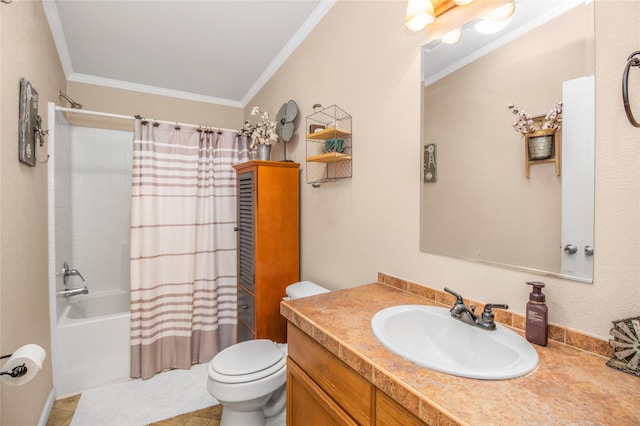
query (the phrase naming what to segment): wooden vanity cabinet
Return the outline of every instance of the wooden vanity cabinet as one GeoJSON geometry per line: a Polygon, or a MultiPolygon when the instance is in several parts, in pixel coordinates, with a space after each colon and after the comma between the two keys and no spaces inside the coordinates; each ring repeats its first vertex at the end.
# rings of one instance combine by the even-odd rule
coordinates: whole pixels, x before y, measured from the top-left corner
{"type": "Polygon", "coordinates": [[[302,425],[374,425],[375,387],[356,372],[294,325],[289,322],[288,329],[287,399],[287,425],[295,426],[302,425]]]}
{"type": "Polygon", "coordinates": [[[395,426],[413,426],[424,425],[426,422],[421,421],[418,417],[411,413],[398,403],[383,392],[376,388],[376,403],[375,407],[376,413],[376,425],[395,426]]]}
{"type": "Polygon", "coordinates": [[[287,365],[287,398],[292,402],[287,402],[287,425],[323,426],[330,425],[359,425],[294,362],[289,359],[287,365]],[[291,399],[289,395],[293,396],[291,399]]]}
{"type": "Polygon", "coordinates": [[[238,341],[254,339],[268,339],[278,342],[286,342],[286,321],[280,314],[280,302],[286,294],[286,286],[299,281],[299,164],[291,162],[278,162],[254,160],[235,165],[237,186],[237,209],[238,285],[238,341]]]}
{"type": "Polygon", "coordinates": [[[388,396],[293,324],[288,323],[287,403],[287,426],[362,425],[392,425],[401,426],[424,425],[422,421],[388,396]]]}

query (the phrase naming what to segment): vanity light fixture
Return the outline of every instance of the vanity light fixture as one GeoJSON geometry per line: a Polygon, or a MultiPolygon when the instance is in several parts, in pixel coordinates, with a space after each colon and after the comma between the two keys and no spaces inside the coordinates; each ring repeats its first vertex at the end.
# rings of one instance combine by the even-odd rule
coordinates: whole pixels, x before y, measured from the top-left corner
{"type": "Polygon", "coordinates": [[[419,31],[435,21],[436,18],[433,6],[432,0],[409,0],[408,2],[405,20],[405,27],[409,30],[414,32],[419,31]]]}
{"type": "Polygon", "coordinates": [[[462,30],[463,29],[459,28],[454,30],[447,33],[440,38],[441,41],[446,44],[453,44],[457,43],[460,39],[462,35],[462,30]]]}
{"type": "Polygon", "coordinates": [[[475,29],[482,34],[491,34],[496,33],[504,29],[508,24],[515,10],[515,4],[511,2],[492,10],[480,17],[480,20],[475,25],[475,29]]]}
{"type": "Polygon", "coordinates": [[[457,43],[461,36],[462,28],[477,21],[476,28],[479,32],[487,34],[499,31],[507,25],[516,8],[513,0],[496,0],[475,2],[471,0],[408,0],[405,21],[405,26],[408,30],[416,32],[428,27],[433,33],[434,39],[439,39],[443,42],[449,44],[457,43]]]}

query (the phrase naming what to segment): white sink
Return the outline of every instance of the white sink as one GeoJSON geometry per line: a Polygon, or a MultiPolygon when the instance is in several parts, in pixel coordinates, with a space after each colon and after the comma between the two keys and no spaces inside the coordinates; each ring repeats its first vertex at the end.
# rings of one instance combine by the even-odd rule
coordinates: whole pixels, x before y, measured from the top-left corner
{"type": "Polygon", "coordinates": [[[535,369],[539,361],[537,352],[523,337],[498,323],[495,330],[487,330],[467,324],[450,316],[449,309],[423,305],[400,305],[381,310],[372,317],[371,324],[374,335],[387,349],[423,367],[458,376],[477,379],[496,380],[516,378],[527,374],[535,369]]]}

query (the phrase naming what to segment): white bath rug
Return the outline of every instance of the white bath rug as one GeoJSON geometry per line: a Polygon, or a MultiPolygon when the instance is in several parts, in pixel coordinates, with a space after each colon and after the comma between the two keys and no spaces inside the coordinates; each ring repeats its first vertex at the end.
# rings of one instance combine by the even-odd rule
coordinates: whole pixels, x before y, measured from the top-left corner
{"type": "Polygon", "coordinates": [[[218,404],[216,400],[209,394],[206,388],[207,374],[207,363],[195,365],[189,370],[173,370],[158,374],[151,379],[145,380],[138,379],[106,385],[83,392],[71,422],[71,426],[140,426],[167,419],[218,404]]]}

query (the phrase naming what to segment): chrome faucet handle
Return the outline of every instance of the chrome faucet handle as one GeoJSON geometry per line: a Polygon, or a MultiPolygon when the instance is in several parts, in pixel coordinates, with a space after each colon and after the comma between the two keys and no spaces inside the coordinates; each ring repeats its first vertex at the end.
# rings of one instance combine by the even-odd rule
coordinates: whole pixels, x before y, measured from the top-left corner
{"type": "Polygon", "coordinates": [[[79,276],[82,280],[84,283],[85,279],[77,269],[70,269],[69,265],[66,261],[63,263],[63,267],[61,273],[62,273],[64,285],[67,286],[69,277],[72,276],[79,276]]]}
{"type": "Polygon", "coordinates": [[[70,276],[78,276],[82,279],[83,283],[85,280],[81,274],[77,269],[72,269],[68,271],[67,275],[70,276]]]}

